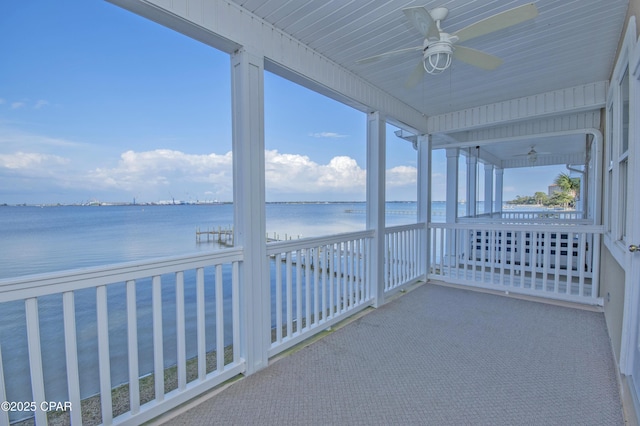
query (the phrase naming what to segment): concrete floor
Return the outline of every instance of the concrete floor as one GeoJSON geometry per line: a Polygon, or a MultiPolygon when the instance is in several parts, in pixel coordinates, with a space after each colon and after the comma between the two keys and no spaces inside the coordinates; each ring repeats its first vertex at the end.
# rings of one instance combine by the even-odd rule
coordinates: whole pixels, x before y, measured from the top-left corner
{"type": "Polygon", "coordinates": [[[602,313],[429,284],[424,284],[391,302],[356,319],[312,344],[274,362],[267,368],[167,415],[155,422],[173,425],[343,425],[523,425],[624,425],[622,406],[611,347],[602,313]]]}

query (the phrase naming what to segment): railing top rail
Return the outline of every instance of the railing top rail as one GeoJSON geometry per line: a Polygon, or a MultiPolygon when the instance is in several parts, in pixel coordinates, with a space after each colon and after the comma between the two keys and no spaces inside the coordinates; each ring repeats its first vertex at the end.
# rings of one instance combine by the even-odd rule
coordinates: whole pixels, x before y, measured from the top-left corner
{"type": "Polygon", "coordinates": [[[421,229],[426,227],[425,223],[414,223],[412,224],[398,225],[390,227],[385,227],[385,232],[386,234],[408,230],[421,229]]]}
{"type": "Polygon", "coordinates": [[[148,260],[123,263],[49,273],[25,276],[0,280],[0,302],[4,302],[59,293],[127,281],[202,267],[213,266],[236,261],[240,261],[244,258],[241,246],[212,252],[157,258],[148,260]]]}
{"type": "Polygon", "coordinates": [[[513,223],[534,224],[540,223],[545,224],[570,224],[589,225],[593,224],[593,220],[589,219],[572,219],[550,218],[541,218],[496,218],[492,219],[488,218],[459,218],[457,223],[501,223],[509,224],[513,223]]]}
{"type": "Polygon", "coordinates": [[[537,209],[533,208],[529,210],[519,209],[518,210],[512,209],[503,209],[501,213],[503,214],[508,213],[548,213],[552,212],[561,213],[583,213],[583,210],[565,209],[537,209]]]}
{"type": "Polygon", "coordinates": [[[330,244],[338,243],[351,240],[365,238],[371,238],[375,235],[375,230],[366,230],[364,231],[360,231],[348,233],[344,233],[327,236],[303,238],[294,240],[271,242],[267,244],[267,255],[269,255],[291,251],[300,249],[309,248],[330,244]]]}
{"type": "Polygon", "coordinates": [[[510,216],[533,215],[537,215],[544,216],[549,215],[580,216],[584,216],[586,212],[575,210],[509,210],[505,210],[505,211],[489,213],[480,213],[473,216],[460,216],[463,217],[468,217],[470,218],[483,216],[488,217],[505,217],[510,216]]]}
{"type": "Polygon", "coordinates": [[[438,228],[451,229],[488,230],[509,231],[511,230],[520,231],[546,232],[544,231],[559,232],[582,232],[604,234],[604,228],[602,225],[580,224],[574,224],[560,223],[556,224],[506,223],[477,222],[455,223],[438,223],[430,222],[428,228],[438,228]]]}

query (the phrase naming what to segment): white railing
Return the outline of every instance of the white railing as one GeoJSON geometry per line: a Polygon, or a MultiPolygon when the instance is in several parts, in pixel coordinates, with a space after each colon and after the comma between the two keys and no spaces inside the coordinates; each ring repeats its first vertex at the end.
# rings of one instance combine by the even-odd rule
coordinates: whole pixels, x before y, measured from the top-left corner
{"type": "MultiPolygon", "coordinates": [[[[49,401],[67,401],[71,410],[55,413],[64,422],[80,425],[84,422],[107,424],[140,424],[185,402],[247,369],[242,357],[240,311],[248,308],[240,298],[240,274],[244,249],[238,247],[215,252],[0,280],[0,309],[11,324],[1,326],[6,340],[0,340],[0,401],[34,401],[37,405],[49,401]]],[[[373,304],[371,246],[375,231],[363,231],[326,237],[269,243],[266,250],[271,267],[264,283],[271,286],[271,300],[266,300],[272,311],[271,344],[267,355],[272,356],[373,304]]],[[[407,226],[395,228],[387,234],[395,286],[418,273],[418,231],[407,226]]],[[[0,425],[34,416],[37,425],[46,424],[50,415],[43,410],[30,411],[0,412],[0,425]]]]}
{"type": "Polygon", "coordinates": [[[373,230],[318,238],[313,238],[271,243],[266,246],[272,271],[271,295],[272,299],[272,335],[269,356],[275,355],[352,314],[371,305],[372,293],[368,270],[373,230]]]}
{"type": "Polygon", "coordinates": [[[413,282],[424,277],[425,273],[425,255],[422,243],[426,235],[425,224],[412,224],[386,228],[385,232],[384,285],[385,292],[389,292],[402,286],[413,282]]]}
{"type": "Polygon", "coordinates": [[[506,212],[490,214],[481,214],[474,217],[461,217],[457,219],[457,223],[476,223],[529,224],[558,225],[567,224],[574,225],[578,224],[585,225],[593,225],[593,219],[583,219],[583,212],[567,211],[531,211],[529,212],[506,212]]]}
{"type": "Polygon", "coordinates": [[[548,219],[571,220],[576,220],[583,219],[583,212],[579,211],[556,211],[550,210],[548,211],[521,211],[517,212],[503,211],[501,215],[503,219],[548,219]]]}
{"type": "MultiPolygon", "coordinates": [[[[243,251],[240,247],[215,252],[11,279],[0,280],[0,309],[11,324],[2,326],[0,345],[0,401],[68,401],[74,410],[63,412],[75,426],[82,424],[82,406],[93,399],[98,414],[90,423],[117,424],[140,424],[247,370],[239,336],[251,330],[241,330],[240,311],[250,308],[240,298],[243,251]]],[[[375,303],[372,275],[376,261],[384,262],[384,292],[391,292],[426,276],[448,282],[593,304],[603,304],[598,295],[598,273],[601,227],[579,225],[537,225],[477,223],[431,224],[428,229],[431,245],[427,248],[425,224],[406,225],[385,229],[382,258],[371,259],[374,230],[314,238],[267,243],[266,252],[270,268],[263,285],[270,285],[270,299],[262,302],[271,306],[271,345],[265,349],[271,357],[375,303]],[[427,272],[426,252],[431,253],[427,272]]],[[[20,414],[0,411],[0,425],[33,415],[38,425],[47,423],[47,412],[38,410],[20,414]]]]}
{"type": "Polygon", "coordinates": [[[584,303],[602,305],[598,292],[600,238],[603,231],[601,227],[582,225],[534,225],[474,223],[442,224],[430,223],[431,252],[429,277],[447,282],[584,303]]]}
{"type": "Polygon", "coordinates": [[[63,402],[72,409],[63,412],[75,426],[82,424],[81,400],[92,397],[99,412],[91,421],[106,424],[140,424],[190,399],[244,371],[244,362],[240,357],[237,343],[239,339],[239,265],[242,260],[242,249],[231,249],[208,254],[177,257],[25,277],[0,281],[0,307],[5,317],[15,322],[9,328],[15,335],[8,336],[12,344],[3,346],[0,361],[0,401],[33,401],[33,407],[14,407],[20,411],[0,411],[0,425],[33,415],[37,425],[47,424],[47,413],[41,404],[51,401],[63,402]]]}

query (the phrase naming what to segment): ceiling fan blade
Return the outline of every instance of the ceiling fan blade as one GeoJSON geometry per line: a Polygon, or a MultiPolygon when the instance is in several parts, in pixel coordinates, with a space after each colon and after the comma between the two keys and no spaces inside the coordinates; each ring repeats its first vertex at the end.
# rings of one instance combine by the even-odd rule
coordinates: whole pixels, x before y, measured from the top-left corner
{"type": "Polygon", "coordinates": [[[411,7],[403,9],[404,14],[416,29],[426,38],[430,40],[440,40],[440,34],[436,24],[431,15],[424,7],[411,7]]]}
{"type": "Polygon", "coordinates": [[[463,42],[470,39],[509,27],[534,18],[538,15],[538,11],[534,3],[529,3],[497,14],[477,22],[457,31],[452,34],[460,38],[457,42],[463,42]]]}
{"type": "Polygon", "coordinates": [[[380,59],[405,53],[410,52],[418,51],[424,48],[421,46],[412,47],[388,52],[377,55],[361,59],[355,62],[358,64],[364,64],[374,62],[380,59]]]}
{"type": "Polygon", "coordinates": [[[418,85],[418,84],[423,78],[425,71],[422,60],[420,61],[406,80],[405,85],[406,88],[410,89],[418,85]]]}
{"type": "Polygon", "coordinates": [[[469,64],[485,70],[494,70],[503,63],[502,59],[484,52],[463,46],[456,46],[454,48],[453,56],[458,59],[469,64]]]}

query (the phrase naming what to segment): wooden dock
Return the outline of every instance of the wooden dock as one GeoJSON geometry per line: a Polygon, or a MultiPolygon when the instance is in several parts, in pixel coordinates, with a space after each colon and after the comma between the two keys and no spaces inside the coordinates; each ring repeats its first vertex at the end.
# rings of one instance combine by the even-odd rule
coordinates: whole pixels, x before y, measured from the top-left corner
{"type": "Polygon", "coordinates": [[[223,246],[232,247],[234,239],[233,236],[233,228],[225,228],[220,227],[216,228],[210,229],[208,227],[206,231],[196,228],[196,243],[209,242],[214,242],[218,244],[223,246]]]}
{"type": "MultiPolygon", "coordinates": [[[[206,243],[213,242],[222,246],[233,247],[234,243],[234,232],[232,227],[223,228],[221,227],[203,230],[196,228],[196,243],[206,243]]],[[[273,242],[290,240],[294,237],[285,234],[283,239],[277,232],[270,235],[267,233],[266,238],[267,242],[273,242]]],[[[298,234],[297,239],[302,238],[298,234]]]]}

